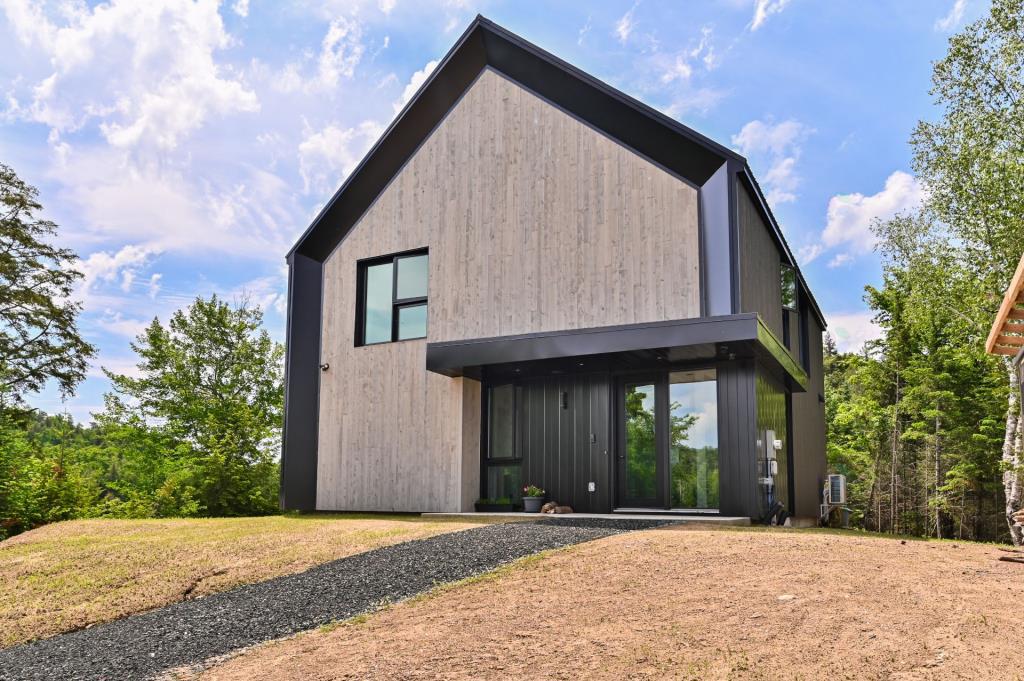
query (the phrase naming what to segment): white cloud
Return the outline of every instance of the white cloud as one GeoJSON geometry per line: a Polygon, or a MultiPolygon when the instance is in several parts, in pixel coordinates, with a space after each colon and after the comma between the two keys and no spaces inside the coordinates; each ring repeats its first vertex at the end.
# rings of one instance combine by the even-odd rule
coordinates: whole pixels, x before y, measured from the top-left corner
{"type": "Polygon", "coordinates": [[[439,63],[437,60],[431,60],[421,69],[414,73],[405,87],[400,100],[395,102],[394,106],[394,110],[396,114],[408,103],[427,79],[439,63]]]}
{"type": "Polygon", "coordinates": [[[873,314],[869,312],[847,312],[826,315],[829,331],[836,343],[837,349],[841,352],[859,352],[866,342],[880,338],[882,334],[881,330],[873,320],[873,314]]]}
{"type": "Polygon", "coordinates": [[[849,263],[853,260],[853,256],[848,253],[839,253],[830,260],[827,266],[832,269],[840,267],[849,263]]]}
{"type": "Polygon", "coordinates": [[[79,286],[79,297],[88,299],[90,294],[96,291],[104,284],[118,284],[122,291],[130,291],[138,271],[146,265],[157,253],[149,248],[128,244],[116,252],[98,251],[79,261],[77,268],[84,275],[79,286]]]}
{"type": "Polygon", "coordinates": [[[153,0],[141,3],[116,0],[93,7],[67,6],[55,24],[38,9],[16,1],[6,4],[6,14],[24,46],[36,48],[49,73],[34,83],[26,80],[21,98],[32,103],[19,109],[22,117],[47,125],[57,132],[73,132],[94,121],[111,145],[128,148],[143,145],[171,149],[212,116],[258,111],[260,101],[235,72],[218,64],[213,56],[233,43],[224,28],[216,3],[181,0],[153,0]]]}
{"type": "Polygon", "coordinates": [[[396,0],[379,0],[378,5],[379,9],[386,15],[390,14],[396,6],[396,0]]]}
{"type": "MultiPolygon", "coordinates": [[[[336,15],[330,22],[317,53],[308,52],[303,60],[291,62],[278,71],[264,74],[268,76],[271,86],[280,91],[289,93],[302,92],[313,94],[336,90],[340,82],[352,78],[366,51],[366,46],[363,40],[363,27],[356,19],[336,15]],[[310,73],[311,62],[315,59],[314,71],[310,73]]],[[[257,69],[265,67],[257,61],[257,69]]],[[[390,38],[385,38],[385,49],[390,38]]]]}
{"type": "Polygon", "coordinates": [[[827,212],[827,224],[821,235],[822,246],[826,249],[844,246],[852,256],[867,253],[873,249],[876,239],[870,228],[875,220],[886,220],[898,214],[913,210],[924,200],[926,193],[922,184],[914,177],[902,171],[895,171],[888,177],[882,190],[872,195],[855,193],[833,196],[829,202],[827,212]]]}
{"type": "Polygon", "coordinates": [[[702,26],[699,40],[687,47],[673,52],[660,51],[656,38],[647,35],[649,56],[644,58],[645,64],[657,78],[657,84],[646,86],[660,98],[667,93],[671,95],[670,104],[660,107],[663,112],[672,117],[678,118],[694,110],[704,115],[726,95],[725,91],[701,84],[701,76],[717,67],[718,59],[713,43],[713,29],[709,26],[702,26]]]}
{"type": "MultiPolygon", "coordinates": [[[[142,372],[138,366],[139,358],[133,355],[129,356],[107,356],[102,354],[91,362],[88,371],[88,376],[95,378],[106,378],[103,369],[106,369],[116,374],[130,376],[134,378],[138,378],[142,376],[142,372]]],[[[100,411],[101,408],[94,408],[95,411],[100,411]]]]}
{"type": "Polygon", "coordinates": [[[232,6],[232,10],[239,16],[244,18],[248,17],[250,6],[250,0],[237,0],[232,6]]]}
{"type": "Polygon", "coordinates": [[[967,4],[967,0],[955,0],[947,15],[935,21],[934,26],[935,31],[948,32],[955,28],[961,22],[967,4]]]}
{"type": "MultiPolygon", "coordinates": [[[[299,164],[305,192],[321,194],[334,191],[359,162],[384,131],[387,125],[373,120],[367,120],[354,127],[345,127],[333,122],[318,130],[313,130],[307,125],[303,138],[298,147],[299,164]]],[[[415,71],[405,86],[399,99],[393,103],[393,109],[396,114],[408,103],[438,65],[438,60],[430,60],[422,69],[415,71]]],[[[394,81],[388,76],[378,87],[394,81]]]]}
{"type": "Polygon", "coordinates": [[[319,130],[308,129],[298,148],[300,171],[304,184],[304,191],[308,193],[312,192],[321,194],[334,191],[340,183],[356,166],[368,150],[383,132],[384,126],[374,121],[365,121],[355,127],[347,128],[334,124],[330,124],[319,130]]]}
{"type": "Polygon", "coordinates": [[[690,50],[689,56],[693,59],[700,59],[708,71],[712,70],[718,63],[717,58],[712,41],[713,29],[709,26],[704,26],[701,30],[701,37],[700,41],[696,47],[690,50]]]}
{"type": "Polygon", "coordinates": [[[738,134],[732,136],[732,143],[754,164],[767,164],[767,170],[762,177],[769,202],[775,204],[795,201],[797,197],[796,192],[801,182],[796,166],[802,152],[803,141],[815,130],[793,119],[776,124],[759,120],[751,121],[744,125],[738,134]]]}
{"type": "Polygon", "coordinates": [[[635,27],[634,14],[640,2],[636,2],[616,23],[615,28],[615,33],[620,43],[626,44],[635,27]]]}
{"type": "Polygon", "coordinates": [[[148,282],[147,294],[150,299],[155,299],[159,293],[161,286],[160,282],[163,276],[161,273],[152,273],[148,282]]]}
{"type": "Polygon", "coordinates": [[[823,246],[819,243],[812,243],[799,247],[797,255],[798,261],[805,264],[810,262],[817,258],[824,250],[823,246]]]}
{"type": "Polygon", "coordinates": [[[667,84],[677,80],[688,81],[692,75],[692,68],[686,59],[683,55],[676,55],[675,57],[663,72],[661,76],[661,81],[667,84]]]}
{"type": "Polygon", "coordinates": [[[124,318],[123,312],[109,309],[104,310],[104,315],[96,322],[99,327],[108,332],[113,334],[131,339],[138,337],[145,329],[149,325],[149,320],[143,319],[124,318]]]}
{"type": "Polygon", "coordinates": [[[754,0],[754,14],[750,26],[750,31],[756,31],[765,23],[770,16],[781,13],[791,1],[789,0],[754,0]]]}
{"type": "Polygon", "coordinates": [[[226,299],[237,301],[247,300],[250,304],[259,306],[265,313],[273,311],[284,317],[287,311],[287,266],[281,266],[275,275],[265,276],[248,281],[226,293],[226,299]]]}
{"type": "Polygon", "coordinates": [[[697,88],[688,88],[674,96],[671,103],[661,110],[668,116],[679,119],[686,113],[693,111],[706,114],[726,96],[727,92],[706,86],[697,88]]]}
{"type": "Polygon", "coordinates": [[[583,27],[579,30],[577,39],[577,43],[580,47],[583,45],[585,38],[592,28],[592,16],[588,16],[586,22],[583,27]]]}
{"type": "Polygon", "coordinates": [[[318,83],[325,88],[332,88],[336,86],[340,78],[351,78],[366,49],[361,40],[362,34],[361,27],[356,21],[338,17],[332,21],[323,39],[318,64],[318,83]]]}

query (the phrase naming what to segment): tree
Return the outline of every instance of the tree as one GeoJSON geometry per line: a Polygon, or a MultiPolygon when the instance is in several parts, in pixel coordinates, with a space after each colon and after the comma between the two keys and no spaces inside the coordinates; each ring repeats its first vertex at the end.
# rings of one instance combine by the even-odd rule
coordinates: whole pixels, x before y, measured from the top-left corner
{"type": "Polygon", "coordinates": [[[175,312],[166,328],[156,318],[131,346],[140,357],[138,378],[105,371],[116,391],[107,397],[107,420],[133,430],[156,429],[172,448],[181,464],[175,468],[188,471],[198,513],[209,515],[241,515],[276,511],[278,471],[275,456],[278,450],[283,408],[283,346],[272,341],[262,326],[262,312],[244,302],[234,307],[213,296],[208,300],[198,297],[186,311],[175,312]]]}
{"type": "Polygon", "coordinates": [[[78,258],[72,251],[55,247],[48,243],[57,233],[57,225],[39,217],[42,206],[37,202],[38,191],[20,179],[10,167],[0,163],[0,408],[21,402],[23,394],[40,391],[49,379],[55,380],[63,394],[70,394],[85,375],[88,360],[96,350],[79,335],[76,321],[82,305],[70,300],[74,284],[83,275],[72,267],[78,258]]]}
{"type": "MultiPolygon", "coordinates": [[[[939,121],[919,123],[912,137],[915,169],[930,189],[928,208],[949,230],[987,292],[981,308],[991,317],[1024,249],[1024,4],[1019,0],[993,0],[989,15],[951,38],[948,55],[934,65],[932,93],[944,111],[939,121]]],[[[1024,533],[1012,516],[1021,509],[1024,484],[1022,469],[1024,451],[1024,425],[1019,418],[1019,389],[1015,390],[1017,380],[1009,361],[1004,361],[1004,372],[1008,378],[1007,407],[1002,451],[1006,519],[1014,544],[1024,544],[1024,533]]]]}
{"type": "Polygon", "coordinates": [[[849,478],[849,503],[855,511],[854,518],[869,529],[944,537],[994,539],[1003,533],[998,485],[1003,409],[1006,388],[999,361],[985,354],[983,344],[989,321],[985,309],[986,291],[964,251],[953,247],[948,230],[928,212],[898,216],[875,225],[882,265],[882,286],[868,287],[865,298],[884,334],[867,345],[863,355],[838,354],[832,346],[825,355],[829,465],[849,478]]]}

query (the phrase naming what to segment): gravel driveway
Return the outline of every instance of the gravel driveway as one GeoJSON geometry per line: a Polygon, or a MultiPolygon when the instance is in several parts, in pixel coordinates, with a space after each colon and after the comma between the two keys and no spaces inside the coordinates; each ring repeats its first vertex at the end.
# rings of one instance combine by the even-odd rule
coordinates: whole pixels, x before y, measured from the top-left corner
{"type": "Polygon", "coordinates": [[[0,680],[145,679],[176,667],[194,664],[244,647],[293,634],[370,611],[383,601],[405,599],[440,584],[476,575],[536,552],[567,546],[623,532],[661,525],[666,521],[602,520],[554,518],[536,522],[521,522],[487,526],[389,546],[314,567],[306,572],[282,577],[199,599],[186,601],[113,622],[0,651],[0,680]]]}

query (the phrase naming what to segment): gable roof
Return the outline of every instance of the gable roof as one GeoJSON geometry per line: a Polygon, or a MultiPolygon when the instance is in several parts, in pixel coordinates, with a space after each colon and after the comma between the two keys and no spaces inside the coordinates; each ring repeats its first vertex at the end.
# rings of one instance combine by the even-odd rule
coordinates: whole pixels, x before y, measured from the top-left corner
{"type": "Polygon", "coordinates": [[[1011,356],[1020,356],[1024,351],[1024,255],[1023,255],[1004,297],[986,342],[986,351],[991,354],[1011,356]]]}
{"type": "Polygon", "coordinates": [[[409,159],[454,106],[484,68],[492,68],[523,87],[693,185],[700,187],[728,160],[737,165],[753,191],[785,261],[793,267],[823,329],[825,320],[768,205],[743,156],[597,79],[487,19],[478,15],[290,250],[287,257],[297,253],[322,262],[344,238],[409,159]]]}

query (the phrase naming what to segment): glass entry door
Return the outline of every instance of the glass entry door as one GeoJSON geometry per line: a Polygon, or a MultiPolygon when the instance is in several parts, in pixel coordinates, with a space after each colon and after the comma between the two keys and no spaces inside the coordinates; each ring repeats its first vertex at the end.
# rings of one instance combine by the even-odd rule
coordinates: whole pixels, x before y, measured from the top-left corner
{"type": "Polygon", "coordinates": [[[669,438],[670,508],[683,510],[716,510],[719,506],[718,418],[716,373],[714,369],[696,370],[669,373],[669,407],[670,429],[669,438]]]}
{"type": "Polygon", "coordinates": [[[617,507],[706,511],[718,510],[719,502],[718,425],[716,373],[714,369],[702,369],[623,379],[618,386],[618,424],[617,507]]]}
{"type": "Polygon", "coordinates": [[[619,396],[620,428],[618,465],[618,506],[630,508],[659,508],[664,506],[664,466],[661,443],[664,433],[664,381],[657,376],[644,379],[631,379],[620,383],[619,396]]]}

